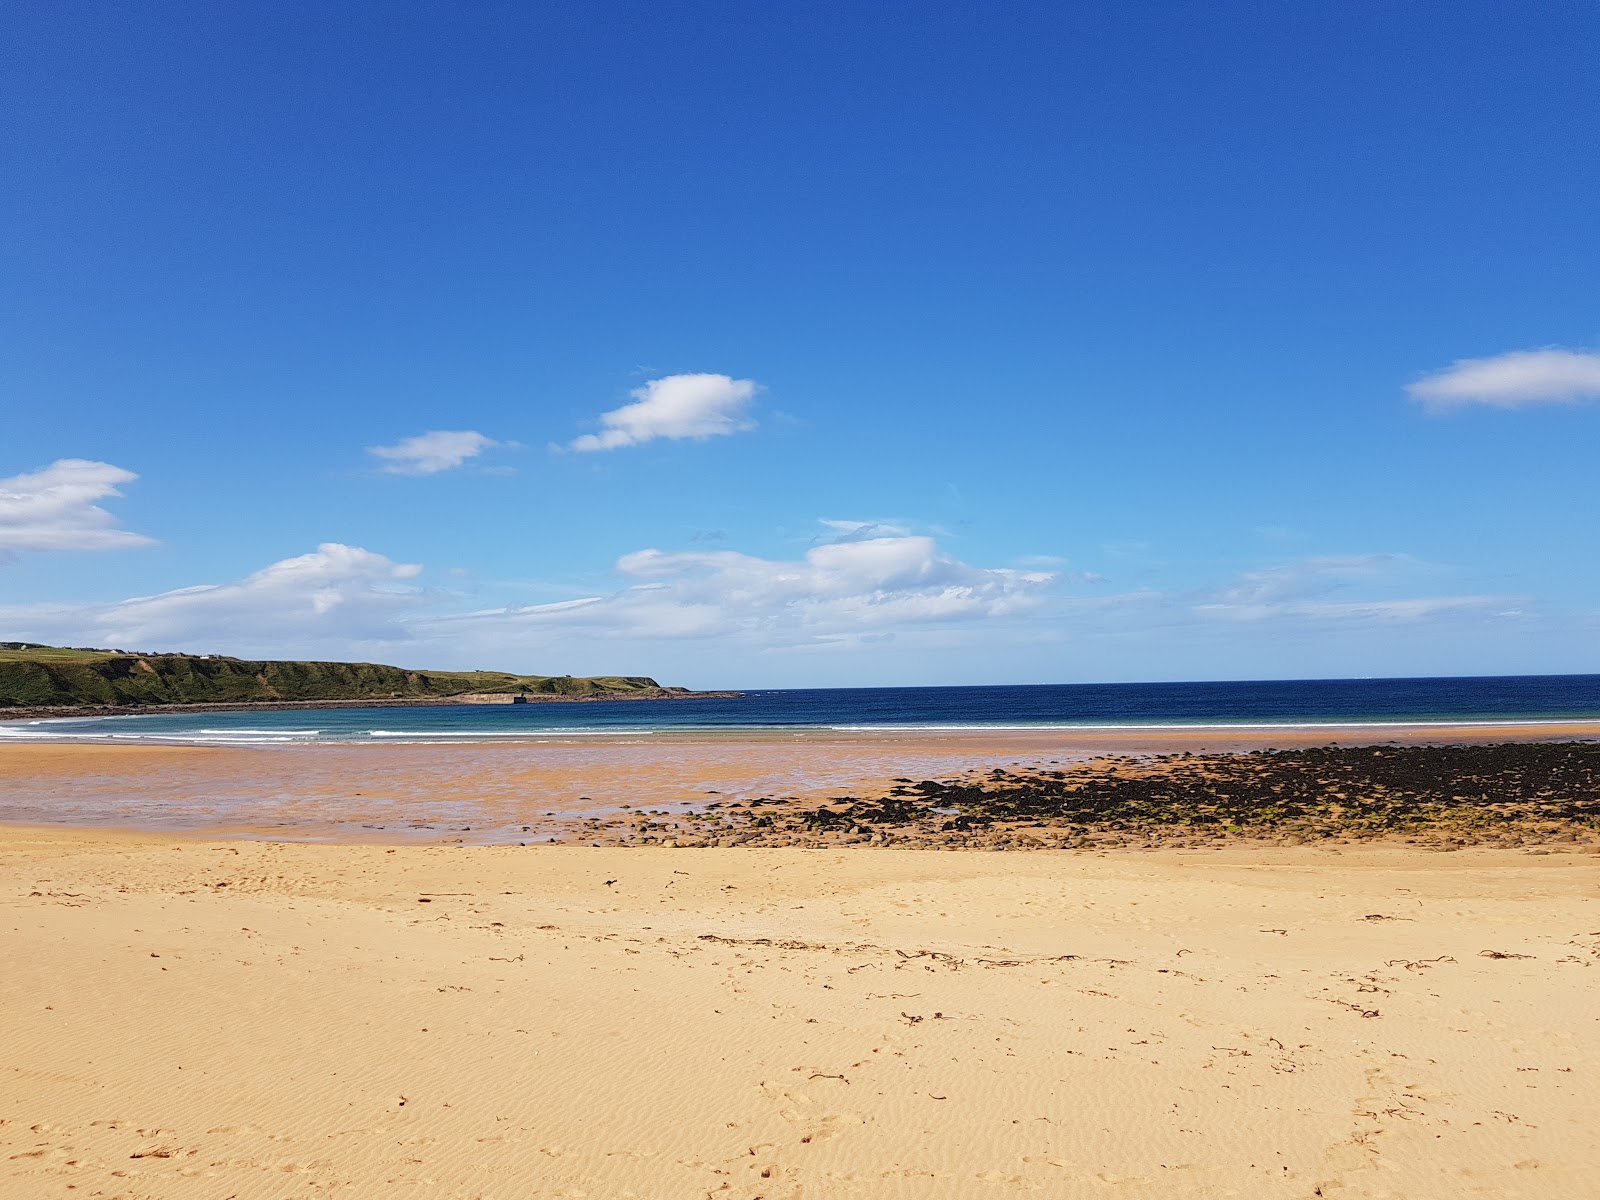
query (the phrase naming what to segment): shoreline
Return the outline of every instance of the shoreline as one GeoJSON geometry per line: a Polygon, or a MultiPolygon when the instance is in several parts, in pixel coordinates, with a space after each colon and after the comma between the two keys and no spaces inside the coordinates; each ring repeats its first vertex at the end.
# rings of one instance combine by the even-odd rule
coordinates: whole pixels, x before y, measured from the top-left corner
{"type": "MultiPolygon", "coordinates": [[[[262,748],[453,744],[493,746],[535,745],[564,740],[597,744],[631,742],[646,737],[666,741],[726,744],[804,741],[940,743],[1049,747],[1070,744],[1140,747],[1155,752],[1198,745],[1249,749],[1326,744],[1362,737],[1422,744],[1441,744],[1497,738],[1507,740],[1600,739],[1600,717],[1455,721],[1413,721],[1155,724],[955,725],[770,725],[670,726],[645,729],[535,728],[494,735],[494,741],[473,742],[474,731],[416,731],[398,734],[400,741],[356,737],[261,744],[262,748]]],[[[408,699],[383,702],[354,701],[288,702],[180,706],[184,712],[416,707],[479,707],[471,703],[408,699]]],[[[14,742],[0,739],[0,747],[12,744],[107,744],[92,734],[65,732],[52,738],[47,723],[40,732],[14,742]]],[[[184,745],[218,748],[239,743],[194,741],[187,733],[142,735],[139,744],[184,745]]],[[[56,710],[31,710],[32,716],[0,715],[0,727],[74,719],[56,710]]],[[[76,713],[77,717],[152,716],[179,711],[179,706],[76,713]]],[[[736,698],[742,693],[699,692],[669,696],[631,696],[627,699],[695,699],[736,698]]],[[[552,703],[599,702],[626,697],[546,697],[552,703]]]]}
{"type": "MultiPolygon", "coordinates": [[[[148,716],[189,713],[420,707],[474,707],[482,704],[457,695],[434,697],[396,697],[350,700],[208,702],[140,705],[55,706],[20,708],[0,707],[0,725],[10,722],[119,716],[148,716]]],[[[680,688],[658,688],[624,692],[566,695],[539,693],[522,693],[525,704],[606,702],[611,701],[716,699],[741,697],[744,693],[733,691],[692,691],[680,688]]]]}
{"type": "Polygon", "coordinates": [[[689,732],[660,736],[553,737],[509,744],[312,744],[219,746],[58,741],[0,741],[0,824],[169,831],[206,835],[359,843],[661,845],[679,846],[891,846],[983,849],[1102,848],[1399,837],[1456,847],[1480,842],[1535,845],[1600,839],[1600,783],[1597,725],[1386,730],[1390,737],[1329,740],[1324,731],[1188,732],[1104,731],[1092,738],[1049,733],[877,735],[820,731],[714,736],[689,732]],[[1554,808],[1541,797],[1552,787],[1564,788],[1567,809],[1554,808]],[[1472,784],[1439,790],[1450,771],[1472,784]],[[1289,808],[1278,802],[1285,787],[1297,798],[1289,808]]]}

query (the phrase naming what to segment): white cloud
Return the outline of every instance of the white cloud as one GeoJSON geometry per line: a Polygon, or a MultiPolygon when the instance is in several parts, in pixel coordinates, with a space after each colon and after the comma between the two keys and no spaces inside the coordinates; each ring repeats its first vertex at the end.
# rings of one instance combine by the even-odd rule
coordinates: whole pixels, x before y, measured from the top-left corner
{"type": "Polygon", "coordinates": [[[353,645],[410,640],[402,619],[427,601],[420,589],[403,583],[421,572],[418,565],[396,563],[377,553],[335,543],[324,543],[313,553],[282,560],[233,583],[194,586],[100,606],[0,609],[0,617],[32,639],[150,649],[183,649],[278,657],[300,657],[319,652],[343,658],[353,645]]]}
{"type": "Polygon", "coordinates": [[[499,443],[475,431],[429,431],[417,436],[405,439],[391,446],[369,447],[366,452],[387,461],[383,469],[387,473],[409,475],[429,475],[455,468],[499,443]]]}
{"type": "Polygon", "coordinates": [[[550,603],[463,611],[465,596],[415,585],[420,569],[363,549],[330,543],[313,553],[281,561],[232,583],[190,587],[103,605],[0,606],[0,625],[22,638],[49,642],[221,652],[250,657],[364,659],[437,665],[580,673],[651,673],[710,685],[733,677],[758,678],[768,656],[883,650],[938,672],[943,653],[965,654],[1030,637],[1023,619],[1037,612],[1056,577],[1050,573],[973,567],[946,554],[928,537],[889,537],[815,546],[798,559],[782,560],[718,550],[671,552],[648,548],[625,556],[615,564],[625,583],[616,591],[550,603]]]}
{"type": "Polygon", "coordinates": [[[1420,565],[1408,556],[1393,553],[1314,557],[1287,564],[1243,573],[1232,584],[1213,590],[1193,607],[1200,617],[1249,621],[1294,618],[1322,621],[1361,621],[1392,622],[1415,621],[1452,611],[1483,609],[1506,604],[1506,597],[1474,595],[1434,596],[1374,596],[1356,599],[1334,598],[1338,592],[1360,585],[1370,589],[1394,591],[1403,583],[1402,576],[1420,565]]]}
{"type": "Polygon", "coordinates": [[[1487,609],[1506,602],[1504,597],[1486,596],[1446,596],[1344,601],[1304,601],[1264,604],[1211,604],[1198,606],[1199,613],[1237,620],[1259,620],[1294,617],[1322,620],[1350,620],[1392,622],[1414,621],[1451,611],[1487,609]]]}
{"type": "Polygon", "coordinates": [[[679,374],[653,380],[630,392],[636,402],[602,414],[600,420],[604,428],[600,433],[580,436],[569,444],[576,451],[608,450],[661,438],[706,438],[750,430],[756,426],[745,411],[759,386],[752,380],[736,380],[721,374],[679,374]]]}
{"type": "Polygon", "coordinates": [[[116,527],[115,518],[94,501],[120,494],[117,486],[137,479],[133,473],[107,463],[77,459],[61,459],[39,471],[0,479],[0,557],[23,550],[109,550],[154,544],[151,538],[116,527]]]}
{"type": "Polygon", "coordinates": [[[1361,579],[1370,579],[1387,568],[1403,561],[1401,556],[1388,554],[1313,557],[1287,564],[1245,572],[1233,583],[1219,590],[1215,598],[1216,605],[1270,605],[1327,594],[1361,579]]]}
{"type": "Polygon", "coordinates": [[[932,539],[924,537],[888,537],[815,546],[798,561],[765,559],[731,551],[666,552],[652,548],[623,556],[616,569],[638,583],[609,596],[474,615],[463,619],[510,627],[579,626],[599,636],[638,638],[739,637],[780,647],[834,635],[881,631],[904,625],[923,625],[1003,617],[1034,610],[1054,576],[1048,573],[972,567],[941,553],[932,539]]]}
{"type": "MultiPolygon", "coordinates": [[[[1447,570],[1398,553],[1327,556],[1269,565],[1208,588],[1118,591],[1078,586],[1095,580],[1078,572],[978,567],[951,556],[932,537],[901,535],[832,542],[775,559],[708,546],[641,550],[616,560],[619,582],[582,596],[538,579],[457,582],[448,590],[420,586],[420,567],[334,542],[228,583],[191,587],[100,605],[0,605],[0,625],[14,637],[48,642],[225,652],[248,657],[359,659],[446,668],[489,667],[549,673],[642,673],[689,686],[818,686],[1107,679],[1449,672],[1475,663],[1484,647],[1500,654],[1512,625],[1524,636],[1587,645],[1581,636],[1544,611],[1535,596],[1465,594],[1438,583],[1447,570]],[[551,597],[555,602],[506,606],[505,595],[551,597]]],[[[1508,671],[1517,665],[1515,655],[1482,661],[1508,671]]]]}
{"type": "Polygon", "coordinates": [[[833,532],[835,541],[858,541],[886,537],[895,537],[908,535],[911,531],[904,526],[890,522],[846,520],[820,518],[819,523],[833,532]]]}
{"type": "Polygon", "coordinates": [[[1459,360],[1451,366],[1425,377],[1407,388],[1409,395],[1435,413],[1475,404],[1511,409],[1552,404],[1569,403],[1600,397],[1600,353],[1548,349],[1515,351],[1488,358],[1459,360]]]}

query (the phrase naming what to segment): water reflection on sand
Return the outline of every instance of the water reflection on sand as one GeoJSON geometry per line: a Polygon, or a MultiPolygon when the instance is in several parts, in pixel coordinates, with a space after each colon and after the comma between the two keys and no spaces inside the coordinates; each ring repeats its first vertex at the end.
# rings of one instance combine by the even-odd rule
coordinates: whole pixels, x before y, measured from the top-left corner
{"type": "MultiPolygon", "coordinates": [[[[1047,731],[995,733],[793,734],[588,738],[499,745],[329,745],[240,748],[27,744],[0,747],[0,822],[118,826],[300,838],[411,839],[494,842],[601,836],[583,821],[617,819],[643,810],[690,811],[711,804],[766,796],[816,798],[869,792],[895,777],[948,778],[979,768],[1079,761],[1103,753],[1203,752],[1336,742],[1326,731],[1047,731]]],[[[1381,735],[1345,736],[1344,743],[1535,739],[1600,736],[1600,725],[1384,730],[1381,735]]]]}

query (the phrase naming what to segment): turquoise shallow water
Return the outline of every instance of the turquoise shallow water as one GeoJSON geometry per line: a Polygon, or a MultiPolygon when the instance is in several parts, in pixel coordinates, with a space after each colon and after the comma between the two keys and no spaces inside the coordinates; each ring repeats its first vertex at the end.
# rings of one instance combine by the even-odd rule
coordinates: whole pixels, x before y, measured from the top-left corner
{"type": "Polygon", "coordinates": [[[1518,723],[1600,720],[1600,675],[1505,677],[778,690],[754,690],[739,698],[486,706],[434,706],[187,713],[0,723],[0,739],[263,745],[329,742],[366,744],[497,743],[603,735],[830,728],[853,731],[1141,728],[1375,727],[1472,721],[1518,723]]]}

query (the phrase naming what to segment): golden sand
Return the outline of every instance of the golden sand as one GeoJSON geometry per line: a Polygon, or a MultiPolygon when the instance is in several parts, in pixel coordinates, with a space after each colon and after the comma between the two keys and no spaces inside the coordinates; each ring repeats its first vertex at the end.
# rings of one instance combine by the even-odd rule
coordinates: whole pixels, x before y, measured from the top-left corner
{"type": "Polygon", "coordinates": [[[0,744],[0,817],[59,823],[0,828],[0,1197],[279,1200],[332,1196],[753,1198],[1045,1196],[1058,1197],[1593,1197],[1600,1194],[1600,886],[1596,855],[1566,846],[1432,852],[1402,844],[991,853],[887,849],[690,849],[468,844],[467,824],[569,819],[622,804],[689,804],[746,789],[819,795],[869,781],[1116,752],[1249,749],[1260,740],[1165,732],[1157,744],[1144,734],[689,739],[531,746],[223,749],[0,744]]]}
{"type": "Polygon", "coordinates": [[[434,1197],[1145,1197],[1587,1197],[1600,1184],[1600,895],[1593,856],[1489,850],[1433,855],[1398,847],[1117,854],[314,845],[9,828],[0,835],[1,974],[0,1195],[149,1198],[434,1197]]]}

